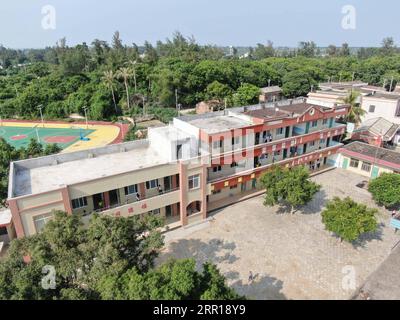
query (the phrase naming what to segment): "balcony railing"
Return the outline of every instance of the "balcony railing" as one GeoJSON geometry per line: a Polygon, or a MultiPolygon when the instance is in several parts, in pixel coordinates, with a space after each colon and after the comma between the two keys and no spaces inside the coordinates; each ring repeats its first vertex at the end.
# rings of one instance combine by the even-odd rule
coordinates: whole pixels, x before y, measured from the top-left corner
{"type": "Polygon", "coordinates": [[[343,145],[342,143],[334,141],[332,141],[329,145],[329,146],[322,149],[318,149],[301,155],[298,155],[294,157],[286,157],[288,158],[282,160],[252,168],[253,169],[247,169],[240,171],[236,171],[234,174],[221,177],[217,177],[213,179],[209,179],[207,183],[215,183],[244,175],[253,173],[256,171],[266,169],[271,166],[274,165],[280,165],[294,161],[303,157],[309,156],[314,154],[328,151],[336,148],[343,145]]]}
{"type": "Polygon", "coordinates": [[[234,149],[220,153],[212,155],[212,159],[220,158],[233,153],[237,153],[244,152],[250,149],[255,148],[265,147],[285,142],[295,138],[304,138],[308,136],[313,135],[317,133],[321,133],[319,134],[325,133],[336,130],[346,128],[346,125],[340,124],[335,124],[333,127],[320,130],[307,133],[308,134],[302,134],[274,140],[270,142],[251,145],[248,146],[243,148],[234,149]]]}
{"type": "Polygon", "coordinates": [[[141,197],[140,200],[132,199],[130,199],[122,203],[120,203],[110,206],[102,208],[95,210],[87,214],[96,213],[102,213],[102,212],[111,210],[117,208],[127,205],[140,202],[142,201],[151,199],[165,195],[179,190],[181,188],[170,188],[172,189],[164,190],[156,194],[149,196],[141,197]]]}

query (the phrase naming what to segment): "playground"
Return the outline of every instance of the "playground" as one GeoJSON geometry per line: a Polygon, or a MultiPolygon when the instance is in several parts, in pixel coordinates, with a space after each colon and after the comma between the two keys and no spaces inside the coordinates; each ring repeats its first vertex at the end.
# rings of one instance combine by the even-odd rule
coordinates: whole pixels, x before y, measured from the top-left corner
{"type": "Polygon", "coordinates": [[[10,144],[16,148],[26,147],[32,138],[38,141],[44,145],[49,144],[56,144],[63,149],[63,152],[69,152],[104,146],[113,143],[121,142],[123,135],[123,127],[109,123],[94,123],[92,122],[87,125],[83,123],[31,122],[8,120],[3,120],[0,125],[0,137],[3,138],[10,144]]]}

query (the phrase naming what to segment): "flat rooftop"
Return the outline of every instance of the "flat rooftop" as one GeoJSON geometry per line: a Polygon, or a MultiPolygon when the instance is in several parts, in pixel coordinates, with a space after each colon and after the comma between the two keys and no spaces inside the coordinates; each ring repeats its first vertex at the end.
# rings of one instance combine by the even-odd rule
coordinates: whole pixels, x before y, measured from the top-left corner
{"type": "Polygon", "coordinates": [[[272,86],[268,87],[264,87],[260,89],[261,93],[269,93],[282,92],[282,89],[278,86],[272,86]]]}
{"type": "MultiPolygon", "coordinates": [[[[131,149],[125,151],[116,149],[115,152],[104,154],[97,154],[92,157],[90,155],[91,149],[87,150],[85,158],[83,152],[79,152],[80,156],[73,157],[75,153],[68,154],[71,159],[63,162],[57,163],[57,155],[14,162],[13,190],[12,197],[34,194],[58,189],[66,185],[71,185],[96,179],[111,176],[154,166],[168,163],[168,160],[147,144],[142,143],[131,149]],[[50,163],[52,160],[54,164],[50,163]]],[[[125,144],[115,145],[123,148],[125,144]]]]}
{"type": "Polygon", "coordinates": [[[253,125],[253,121],[243,119],[239,117],[232,115],[225,115],[217,114],[212,117],[199,117],[187,120],[185,121],[192,125],[199,128],[208,134],[214,134],[231,130],[238,129],[253,125]]]}
{"type": "Polygon", "coordinates": [[[371,95],[365,96],[365,98],[377,98],[382,99],[395,100],[399,100],[400,98],[400,93],[394,92],[375,92],[375,93],[371,95]]]}
{"type": "Polygon", "coordinates": [[[282,100],[277,102],[257,105],[230,108],[222,111],[208,113],[199,115],[187,116],[183,116],[178,119],[187,123],[197,128],[202,130],[208,134],[215,134],[225,132],[236,129],[244,128],[255,125],[254,118],[261,119],[265,121],[270,121],[296,117],[303,115],[309,108],[314,108],[324,112],[332,110],[331,108],[305,102],[305,97],[293,100],[282,100]]]}

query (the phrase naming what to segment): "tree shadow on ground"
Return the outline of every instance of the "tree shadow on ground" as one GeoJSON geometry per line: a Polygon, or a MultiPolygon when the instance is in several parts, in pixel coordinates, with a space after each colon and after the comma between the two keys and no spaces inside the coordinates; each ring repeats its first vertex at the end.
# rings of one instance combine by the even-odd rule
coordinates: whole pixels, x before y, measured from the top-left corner
{"type": "Polygon", "coordinates": [[[171,258],[177,259],[194,258],[196,262],[196,266],[197,270],[200,270],[205,262],[211,262],[215,264],[224,263],[231,264],[240,259],[232,253],[236,247],[235,242],[225,242],[220,239],[212,239],[207,242],[197,239],[180,239],[180,240],[169,243],[168,247],[168,251],[162,252],[156,262],[163,262],[171,258]]]}
{"type": "Polygon", "coordinates": [[[353,247],[356,248],[365,248],[368,243],[374,240],[377,240],[382,241],[383,231],[383,227],[386,225],[383,223],[379,223],[378,226],[377,230],[375,232],[371,232],[367,233],[361,235],[358,240],[352,242],[353,247]]]}
{"type": "Polygon", "coordinates": [[[312,200],[307,205],[303,206],[296,210],[292,212],[291,207],[290,205],[286,204],[281,204],[278,208],[276,212],[278,214],[286,214],[290,213],[299,214],[320,214],[323,209],[327,201],[328,201],[326,192],[323,190],[321,190],[315,194],[312,200]]]}
{"type": "Polygon", "coordinates": [[[239,294],[244,296],[248,299],[267,300],[287,300],[287,297],[281,292],[283,288],[283,281],[273,277],[263,274],[255,274],[252,281],[248,280],[243,281],[240,277],[239,273],[232,271],[225,274],[224,275],[230,283],[230,287],[232,287],[239,294]]]}

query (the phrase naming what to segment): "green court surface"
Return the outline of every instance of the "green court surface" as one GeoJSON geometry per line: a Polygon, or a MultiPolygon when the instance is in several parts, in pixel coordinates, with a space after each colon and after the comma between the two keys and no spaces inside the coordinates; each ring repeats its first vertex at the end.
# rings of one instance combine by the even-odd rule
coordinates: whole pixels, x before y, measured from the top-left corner
{"type": "Polygon", "coordinates": [[[4,138],[7,142],[16,148],[26,147],[29,143],[31,138],[38,140],[38,138],[43,145],[56,143],[60,148],[64,149],[93,132],[96,130],[89,130],[77,127],[75,128],[44,128],[39,126],[35,127],[22,127],[4,126],[0,126],[0,137],[4,138]]]}

